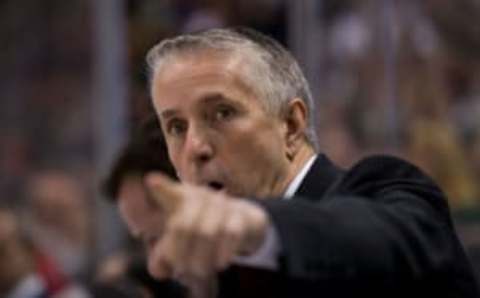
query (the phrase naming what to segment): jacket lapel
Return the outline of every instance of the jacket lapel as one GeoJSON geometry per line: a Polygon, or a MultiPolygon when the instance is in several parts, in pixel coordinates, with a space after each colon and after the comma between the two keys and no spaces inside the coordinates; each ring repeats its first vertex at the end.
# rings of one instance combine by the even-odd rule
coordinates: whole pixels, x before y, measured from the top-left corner
{"type": "Polygon", "coordinates": [[[314,201],[319,199],[324,196],[326,192],[332,185],[336,181],[340,178],[344,171],[339,168],[332,163],[324,154],[319,154],[312,166],[305,177],[295,195],[296,196],[303,197],[308,200],[314,201]]]}

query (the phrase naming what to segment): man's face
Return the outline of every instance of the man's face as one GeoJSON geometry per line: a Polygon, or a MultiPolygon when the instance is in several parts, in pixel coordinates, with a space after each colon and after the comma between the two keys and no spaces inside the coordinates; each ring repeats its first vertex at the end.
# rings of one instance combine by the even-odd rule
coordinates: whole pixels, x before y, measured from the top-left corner
{"type": "Polygon", "coordinates": [[[190,183],[204,185],[223,190],[232,195],[239,196],[268,197],[281,195],[287,185],[288,160],[286,156],[286,125],[280,118],[266,113],[260,99],[244,79],[246,64],[240,57],[232,57],[210,52],[181,55],[168,62],[164,68],[154,74],[152,85],[153,101],[165,135],[170,158],[181,180],[190,183]]]}
{"type": "Polygon", "coordinates": [[[74,178],[62,172],[50,171],[37,173],[29,182],[28,189],[28,194],[31,204],[34,221],[43,227],[47,227],[54,230],[58,233],[68,234],[67,238],[73,237],[77,239],[85,234],[88,229],[88,213],[80,186],[74,178]]]}

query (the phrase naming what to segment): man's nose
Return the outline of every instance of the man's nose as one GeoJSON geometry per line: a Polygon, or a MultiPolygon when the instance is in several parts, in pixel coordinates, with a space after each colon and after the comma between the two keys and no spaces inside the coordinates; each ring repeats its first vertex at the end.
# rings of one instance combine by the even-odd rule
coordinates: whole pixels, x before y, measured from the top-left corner
{"type": "Polygon", "coordinates": [[[213,147],[212,146],[211,141],[208,137],[206,132],[201,129],[196,129],[194,128],[188,132],[187,141],[187,153],[190,160],[198,165],[202,164],[209,161],[212,157],[214,153],[213,147]]]}

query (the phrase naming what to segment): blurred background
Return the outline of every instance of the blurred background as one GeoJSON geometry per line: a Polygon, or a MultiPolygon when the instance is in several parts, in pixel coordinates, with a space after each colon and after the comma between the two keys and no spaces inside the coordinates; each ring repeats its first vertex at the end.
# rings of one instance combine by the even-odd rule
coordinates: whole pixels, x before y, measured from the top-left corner
{"type": "Polygon", "coordinates": [[[435,178],[448,194],[453,215],[462,240],[480,273],[480,2],[476,0],[194,0],[1,0],[0,9],[0,204],[14,210],[35,244],[58,264],[58,271],[81,284],[89,284],[101,261],[123,246],[127,239],[114,207],[100,198],[99,185],[111,162],[132,131],[150,110],[144,56],[149,48],[163,38],[180,33],[215,27],[246,25],[273,36],[293,51],[309,78],[317,103],[317,128],[322,150],[340,165],[347,167],[363,156],[374,153],[394,154],[414,162],[435,178]]]}

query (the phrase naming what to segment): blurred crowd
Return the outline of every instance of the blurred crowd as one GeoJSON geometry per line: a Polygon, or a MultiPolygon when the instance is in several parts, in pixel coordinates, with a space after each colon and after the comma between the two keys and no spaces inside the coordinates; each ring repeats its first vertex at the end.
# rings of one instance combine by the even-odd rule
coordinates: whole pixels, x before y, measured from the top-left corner
{"type": "MultiPolygon", "coordinates": [[[[26,288],[40,288],[59,297],[89,297],[92,283],[118,278],[130,257],[121,252],[100,263],[94,256],[97,222],[93,221],[99,184],[95,179],[95,145],[93,115],[92,78],[94,48],[92,6],[95,1],[28,0],[0,1],[1,72],[0,82],[0,296],[22,279],[26,288]]],[[[393,21],[385,16],[386,1],[324,0],[318,14],[323,34],[320,83],[320,94],[316,94],[320,148],[341,165],[348,166],[364,155],[374,153],[392,153],[413,161],[437,180],[449,196],[454,212],[468,210],[470,214],[479,214],[480,198],[480,44],[480,3],[474,0],[424,0],[390,1],[394,9],[393,21]],[[391,30],[385,30],[385,24],[392,24],[391,30]]],[[[130,127],[134,127],[151,111],[145,73],[144,56],[148,48],[164,37],[180,33],[221,26],[246,25],[266,33],[288,45],[289,10],[295,1],[281,0],[128,0],[125,4],[129,90],[128,105],[130,127]]],[[[466,232],[464,241],[474,256],[480,246],[480,234],[466,232]]],[[[103,292],[102,297],[123,297],[103,292]]],[[[472,221],[480,223],[480,214],[472,221]]],[[[108,290],[96,287],[97,293],[108,290]]]]}

